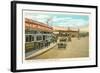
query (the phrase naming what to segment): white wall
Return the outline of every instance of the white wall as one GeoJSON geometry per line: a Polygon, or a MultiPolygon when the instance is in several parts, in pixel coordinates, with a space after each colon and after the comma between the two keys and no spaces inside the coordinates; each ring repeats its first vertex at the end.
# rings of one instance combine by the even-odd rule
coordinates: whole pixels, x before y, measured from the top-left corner
{"type": "MultiPolygon", "coordinates": [[[[1,33],[0,38],[0,73],[10,73],[10,1],[12,0],[0,0],[0,35],[1,33]]],[[[50,2],[54,3],[53,2],[57,3],[61,3],[74,4],[81,4],[86,5],[84,4],[89,5],[98,5],[99,7],[100,8],[100,0],[31,0],[31,1],[46,2],[50,2]]],[[[100,67],[97,68],[88,68],[74,69],[57,70],[49,71],[39,71],[35,73],[98,73],[100,72],[100,68],[99,70],[100,67]]],[[[97,37],[100,37],[100,34],[99,32],[99,36],[97,37]]],[[[99,14],[100,13],[100,9],[99,10],[99,14]]],[[[100,17],[98,18],[99,20],[100,18],[100,17]]],[[[99,28],[100,26],[100,25],[98,26],[99,28]]],[[[100,49],[98,50],[99,52],[100,50],[100,49]]],[[[100,16],[100,14],[99,15],[97,16],[100,16]]],[[[99,39],[97,40],[100,40],[100,38],[99,39]]],[[[99,60],[100,62],[100,57],[99,60]]],[[[100,29],[98,30],[100,31],[100,29]]],[[[31,73],[33,73],[32,71],[31,73]]],[[[99,42],[100,44],[100,41],[99,42]]],[[[100,56],[100,53],[99,54],[100,56]]]]}

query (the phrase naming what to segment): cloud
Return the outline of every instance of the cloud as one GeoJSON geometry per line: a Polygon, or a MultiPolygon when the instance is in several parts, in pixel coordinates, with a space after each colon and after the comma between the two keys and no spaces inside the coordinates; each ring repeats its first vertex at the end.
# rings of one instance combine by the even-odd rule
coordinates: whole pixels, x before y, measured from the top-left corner
{"type": "Polygon", "coordinates": [[[39,19],[47,19],[51,17],[48,15],[37,15],[36,18],[39,19]]]}
{"type": "Polygon", "coordinates": [[[29,14],[25,15],[25,17],[26,17],[34,19],[46,19],[51,17],[49,15],[45,15],[35,14],[30,15],[32,14],[27,15],[29,14]]]}
{"type": "Polygon", "coordinates": [[[71,19],[73,20],[68,21],[75,26],[79,27],[82,26],[89,24],[87,23],[89,22],[83,19],[71,19]]]}
{"type": "Polygon", "coordinates": [[[73,19],[71,17],[67,17],[61,18],[54,17],[52,21],[54,22],[63,21],[65,21],[63,22],[73,19]]]}
{"type": "Polygon", "coordinates": [[[62,21],[58,19],[57,18],[56,22],[53,23],[53,25],[61,26],[70,27],[79,27],[83,26],[88,25],[88,21],[81,19],[75,19],[63,20],[62,21]],[[58,20],[58,21],[57,22],[57,20],[58,20]]]}
{"type": "Polygon", "coordinates": [[[26,13],[25,17],[28,18],[33,19],[31,20],[35,20],[41,22],[46,23],[49,18],[51,18],[51,16],[44,14],[33,14],[27,13],[29,14],[26,13]]]}
{"type": "Polygon", "coordinates": [[[42,13],[38,14],[33,13],[35,14],[30,13],[32,14],[28,13],[26,13],[25,17],[30,18],[37,21],[41,22],[46,23],[48,19],[52,19],[49,21],[49,25],[55,26],[59,26],[70,27],[79,27],[83,26],[88,25],[88,20],[85,19],[81,17],[79,18],[74,18],[77,16],[72,15],[74,16],[67,16],[61,15],[63,16],[59,15],[61,16],[57,15],[47,14],[40,14],[42,13]]]}

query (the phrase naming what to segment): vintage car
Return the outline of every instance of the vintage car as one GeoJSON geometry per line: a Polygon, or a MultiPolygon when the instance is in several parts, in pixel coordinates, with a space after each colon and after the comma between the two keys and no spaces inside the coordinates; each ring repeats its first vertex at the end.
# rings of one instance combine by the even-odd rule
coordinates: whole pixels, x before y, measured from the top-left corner
{"type": "Polygon", "coordinates": [[[58,48],[66,48],[67,44],[67,38],[65,37],[59,37],[58,40],[58,48]]]}

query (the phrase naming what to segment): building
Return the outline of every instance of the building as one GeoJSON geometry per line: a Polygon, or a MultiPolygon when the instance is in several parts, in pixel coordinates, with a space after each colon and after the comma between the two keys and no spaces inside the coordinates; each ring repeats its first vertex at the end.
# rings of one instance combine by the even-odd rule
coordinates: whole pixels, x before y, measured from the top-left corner
{"type": "Polygon", "coordinates": [[[25,52],[28,52],[34,50],[38,50],[49,46],[53,41],[52,37],[53,39],[53,28],[50,26],[46,24],[36,21],[35,21],[31,19],[25,18],[25,52]]]}
{"type": "Polygon", "coordinates": [[[70,40],[71,42],[71,38],[74,37],[78,38],[79,40],[79,34],[80,30],[78,29],[72,29],[68,27],[69,28],[61,28],[55,29],[54,33],[55,32],[58,34],[55,34],[59,37],[67,37],[69,42],[70,40]]]}

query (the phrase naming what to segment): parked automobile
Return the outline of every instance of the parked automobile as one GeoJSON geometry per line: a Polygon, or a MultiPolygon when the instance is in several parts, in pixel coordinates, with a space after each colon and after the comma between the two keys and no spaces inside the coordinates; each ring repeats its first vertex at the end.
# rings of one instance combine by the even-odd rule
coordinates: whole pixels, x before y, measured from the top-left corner
{"type": "Polygon", "coordinates": [[[66,48],[67,44],[67,38],[65,37],[59,37],[58,40],[58,48],[66,48]]]}

